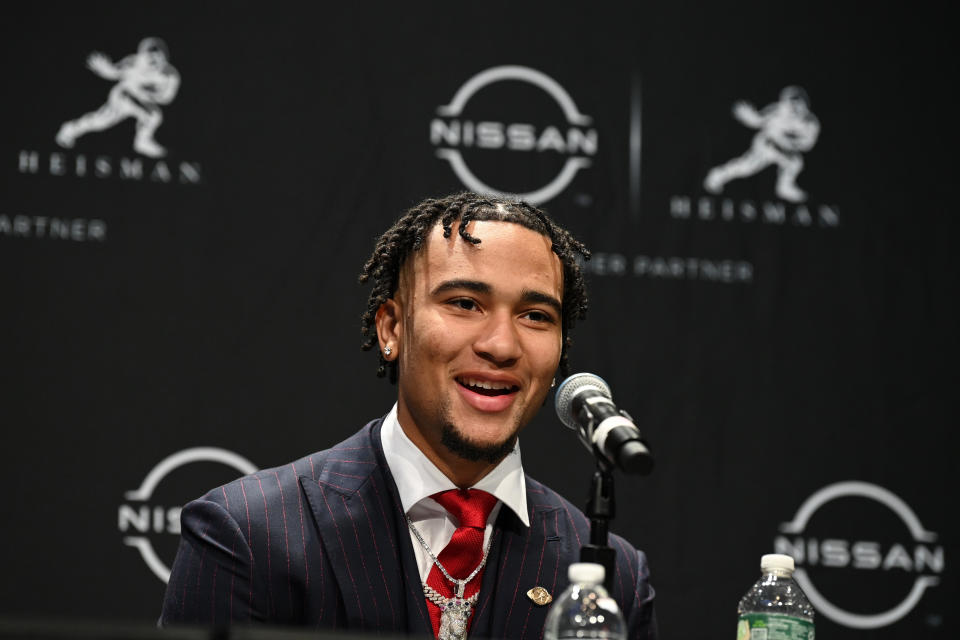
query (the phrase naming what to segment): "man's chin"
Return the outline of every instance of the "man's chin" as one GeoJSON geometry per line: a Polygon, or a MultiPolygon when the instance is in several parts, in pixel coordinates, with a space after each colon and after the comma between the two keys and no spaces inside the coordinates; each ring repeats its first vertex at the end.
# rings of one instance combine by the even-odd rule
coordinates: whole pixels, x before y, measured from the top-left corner
{"type": "Polygon", "coordinates": [[[465,460],[472,462],[486,462],[495,465],[513,451],[517,440],[517,433],[513,434],[502,442],[488,444],[478,443],[466,437],[457,427],[448,423],[443,426],[441,433],[441,443],[448,451],[465,460]]]}

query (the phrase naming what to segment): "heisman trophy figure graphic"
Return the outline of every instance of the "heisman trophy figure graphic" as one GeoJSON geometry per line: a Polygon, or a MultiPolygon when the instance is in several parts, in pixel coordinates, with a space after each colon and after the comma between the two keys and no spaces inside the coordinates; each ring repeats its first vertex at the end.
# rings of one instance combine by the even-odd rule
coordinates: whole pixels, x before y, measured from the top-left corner
{"type": "Polygon", "coordinates": [[[179,73],[168,61],[168,50],[163,40],[156,38],[145,38],[139,44],[137,51],[114,64],[106,55],[94,51],[87,59],[87,67],[102,78],[118,82],[111,90],[106,103],[97,110],[62,124],[56,136],[56,141],[61,147],[72,148],[77,138],[91,131],[103,131],[130,117],[136,118],[136,131],[133,146],[135,151],[149,157],[163,157],[167,151],[153,139],[154,133],[163,121],[160,105],[167,105],[175,99],[180,83],[179,73]]]}
{"type": "Polygon", "coordinates": [[[768,105],[759,112],[747,102],[737,102],[733,108],[733,116],[748,127],[759,130],[754,137],[750,149],[744,154],[710,170],[704,182],[704,188],[710,193],[720,193],[726,184],[732,180],[752,175],[772,164],[778,165],[778,175],[775,190],[778,197],[791,202],[803,202],[806,198],[806,193],[798,187],[795,182],[804,165],[801,153],[813,149],[820,131],[820,123],[809,107],[809,99],[802,87],[788,86],[781,91],[779,102],[768,105]]]}

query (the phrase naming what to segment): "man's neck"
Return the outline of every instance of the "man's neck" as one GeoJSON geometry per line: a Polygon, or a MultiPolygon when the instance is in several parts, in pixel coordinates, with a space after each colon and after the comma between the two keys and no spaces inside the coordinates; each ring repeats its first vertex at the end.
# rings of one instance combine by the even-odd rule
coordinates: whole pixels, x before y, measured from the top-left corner
{"type": "Polygon", "coordinates": [[[473,486],[492,471],[499,462],[475,461],[465,459],[451,452],[440,442],[433,443],[426,439],[419,430],[407,427],[400,423],[400,427],[409,440],[448,478],[459,488],[466,489],[473,486]]]}

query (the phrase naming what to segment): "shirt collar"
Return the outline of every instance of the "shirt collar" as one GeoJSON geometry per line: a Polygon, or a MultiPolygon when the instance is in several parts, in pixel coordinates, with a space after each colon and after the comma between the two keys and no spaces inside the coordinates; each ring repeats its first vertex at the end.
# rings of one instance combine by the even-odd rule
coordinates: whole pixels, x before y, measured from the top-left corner
{"type": "MultiPolygon", "coordinates": [[[[384,420],[381,430],[381,441],[386,461],[397,486],[403,510],[406,514],[420,501],[438,492],[458,488],[426,456],[405,434],[397,419],[397,405],[395,404],[384,420]]],[[[472,487],[492,494],[513,511],[525,525],[529,527],[524,476],[518,442],[512,451],[492,470],[472,487]]]]}

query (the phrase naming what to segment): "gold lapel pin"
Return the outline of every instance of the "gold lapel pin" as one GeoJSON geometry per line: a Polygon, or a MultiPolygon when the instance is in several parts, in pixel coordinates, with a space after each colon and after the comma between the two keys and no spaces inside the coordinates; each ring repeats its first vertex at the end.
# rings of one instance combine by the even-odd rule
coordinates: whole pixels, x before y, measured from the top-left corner
{"type": "Polygon", "coordinates": [[[536,586],[528,591],[527,593],[528,598],[537,605],[542,606],[550,604],[553,599],[550,593],[544,588],[540,586],[536,586]]]}

